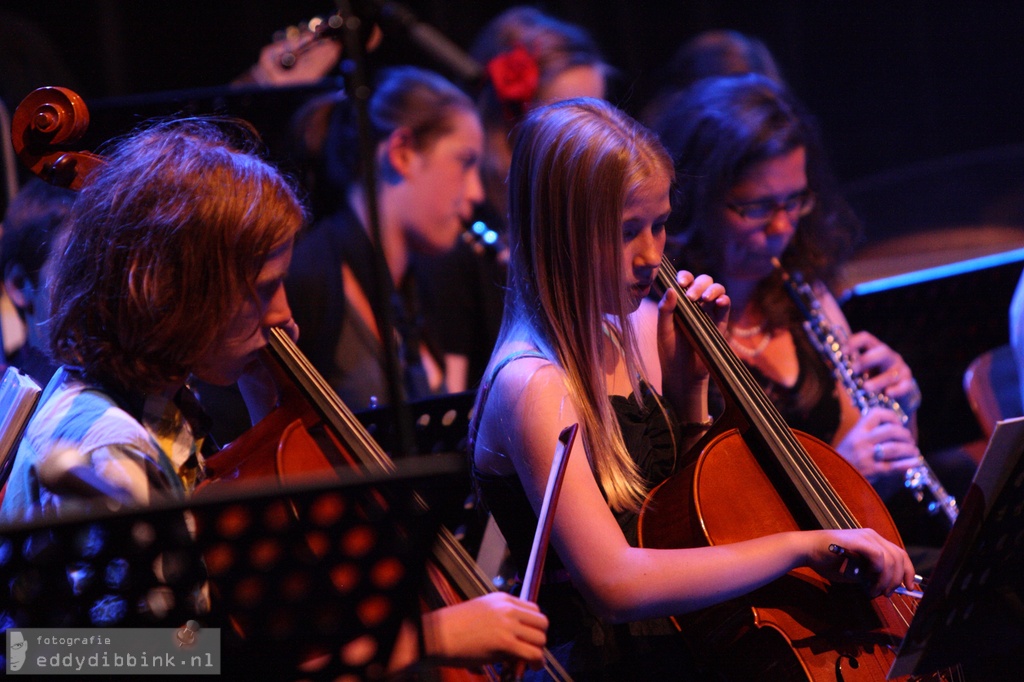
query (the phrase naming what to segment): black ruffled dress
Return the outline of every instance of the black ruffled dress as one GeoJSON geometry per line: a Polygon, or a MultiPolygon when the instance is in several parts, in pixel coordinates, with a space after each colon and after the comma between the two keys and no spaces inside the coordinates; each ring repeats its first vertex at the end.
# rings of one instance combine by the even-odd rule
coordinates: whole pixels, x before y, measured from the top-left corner
{"type": "MultiPolygon", "coordinates": [[[[575,680],[595,680],[698,679],[696,671],[681,637],[669,619],[661,618],[622,624],[612,624],[602,621],[592,612],[570,580],[556,553],[549,548],[539,600],[540,607],[549,618],[548,647],[563,664],[575,680]]],[[[678,459],[674,448],[672,430],[677,423],[667,405],[664,412],[651,389],[642,382],[642,405],[632,397],[614,396],[610,398],[621,428],[625,444],[652,487],[675,472],[678,459]]],[[[528,559],[537,519],[518,477],[489,475],[474,469],[474,475],[485,505],[493,515],[508,543],[511,554],[520,573],[524,572],[528,559]]],[[[632,512],[616,512],[615,516],[628,542],[636,547],[638,515],[632,512]]],[[[526,675],[529,680],[548,679],[542,671],[526,675]]],[[[494,376],[506,363],[501,363],[482,390],[488,390],[494,376]]],[[[681,442],[677,431],[676,442],[681,442]]]]}

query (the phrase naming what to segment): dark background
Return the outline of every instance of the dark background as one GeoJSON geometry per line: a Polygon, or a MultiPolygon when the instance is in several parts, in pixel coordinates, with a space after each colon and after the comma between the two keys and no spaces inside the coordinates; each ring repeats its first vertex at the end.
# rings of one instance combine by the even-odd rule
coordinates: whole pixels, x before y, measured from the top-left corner
{"type": "MultiPolygon", "coordinates": [[[[1021,114],[1024,96],[1020,74],[1024,64],[1024,3],[1013,1],[911,0],[842,2],[833,0],[731,1],[563,0],[539,4],[543,9],[589,28],[620,75],[611,97],[626,110],[636,113],[658,84],[660,68],[683,40],[704,29],[731,27],[761,37],[776,56],[789,83],[820,118],[838,176],[847,181],[912,162],[978,149],[1022,142],[1021,114]]],[[[143,0],[69,0],[47,3],[36,0],[6,0],[0,8],[1,50],[5,57],[2,95],[12,108],[29,87],[47,84],[72,85],[88,98],[223,84],[245,70],[276,30],[334,9],[331,0],[178,0],[160,3],[143,0]],[[27,33],[17,20],[29,20],[50,44],[63,73],[49,64],[44,43],[33,35],[26,53],[13,55],[27,33]]],[[[513,3],[482,0],[408,0],[407,7],[465,48],[483,23],[513,3]]],[[[378,58],[394,61],[419,59],[401,36],[390,36],[378,58]]]]}
{"type": "MultiPolygon", "coordinates": [[[[946,260],[968,258],[967,249],[1007,226],[1024,235],[1024,4],[1016,0],[965,2],[961,0],[789,0],[754,2],[695,0],[560,0],[540,4],[541,9],[588,28],[617,72],[609,99],[631,113],[638,113],[662,81],[664,66],[682,41],[707,28],[733,28],[761,38],[777,58],[786,80],[819,119],[835,172],[866,226],[865,253],[872,247],[885,268],[917,269],[911,258],[940,247],[946,260]],[[890,247],[894,235],[911,238],[890,247]]],[[[11,108],[34,86],[63,84],[78,90],[88,102],[118,104],[131,117],[142,117],[158,91],[218,88],[249,68],[276,30],[334,10],[332,0],[178,0],[158,3],[145,0],[5,0],[0,9],[0,95],[11,108]]],[[[854,326],[872,330],[906,356],[926,391],[921,416],[922,445],[927,449],[968,441],[978,434],[959,384],[968,359],[1007,340],[1006,310],[1020,264],[1002,267],[974,282],[962,279],[886,292],[847,305],[854,326]]],[[[489,0],[407,0],[414,14],[466,49],[483,23],[514,3],[489,0]]],[[[400,33],[388,33],[371,66],[405,62],[437,67],[400,33]]],[[[257,122],[294,92],[247,99],[243,110],[257,122]]]]}

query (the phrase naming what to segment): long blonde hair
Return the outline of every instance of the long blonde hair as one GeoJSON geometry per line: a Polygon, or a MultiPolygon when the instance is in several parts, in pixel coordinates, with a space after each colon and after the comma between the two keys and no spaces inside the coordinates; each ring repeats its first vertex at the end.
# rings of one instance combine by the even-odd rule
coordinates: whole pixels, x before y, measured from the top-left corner
{"type": "Polygon", "coordinates": [[[586,451],[596,478],[614,510],[638,509],[645,493],[645,483],[626,447],[609,399],[603,368],[609,347],[604,338],[608,318],[621,332],[620,347],[637,401],[641,400],[638,383],[640,363],[635,335],[627,318],[633,304],[627,302],[622,270],[622,218],[628,198],[651,187],[652,182],[673,177],[671,158],[652,134],[621,111],[601,100],[577,99],[556,103],[530,112],[517,134],[509,177],[511,256],[505,314],[497,345],[526,334],[550,360],[564,371],[566,388],[582,421],[586,451]],[[615,299],[608,302],[608,291],[619,292],[615,299]]]}

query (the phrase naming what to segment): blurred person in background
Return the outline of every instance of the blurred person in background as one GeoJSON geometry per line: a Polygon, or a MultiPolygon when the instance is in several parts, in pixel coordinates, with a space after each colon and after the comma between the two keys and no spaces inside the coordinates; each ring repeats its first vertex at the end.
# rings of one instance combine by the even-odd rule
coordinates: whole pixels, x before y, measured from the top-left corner
{"type": "Polygon", "coordinates": [[[417,259],[426,322],[443,355],[450,391],[461,391],[477,386],[496,340],[502,316],[508,257],[503,238],[507,216],[507,186],[514,125],[532,108],[549,102],[578,97],[604,98],[610,67],[604,63],[597,45],[584,28],[563,21],[532,7],[516,6],[495,17],[479,33],[470,54],[486,68],[487,80],[477,100],[484,127],[484,152],[480,167],[486,200],[473,215],[474,229],[496,240],[490,244],[481,240],[458,244],[453,251],[438,256],[417,259]]]}

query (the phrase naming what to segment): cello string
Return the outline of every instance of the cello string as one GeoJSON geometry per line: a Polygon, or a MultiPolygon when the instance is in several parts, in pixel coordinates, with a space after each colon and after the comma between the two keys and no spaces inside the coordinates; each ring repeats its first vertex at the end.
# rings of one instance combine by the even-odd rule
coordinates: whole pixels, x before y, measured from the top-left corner
{"type": "Polygon", "coordinates": [[[663,256],[659,276],[662,286],[674,288],[678,299],[677,305],[685,315],[684,319],[699,345],[707,350],[720,367],[725,367],[734,381],[728,383],[733,395],[754,427],[762,434],[769,434],[765,444],[796,486],[822,527],[845,528],[856,527],[856,523],[848,508],[842,502],[806,453],[776,409],[753,378],[746,366],[729,347],[726,340],[710,317],[699,305],[685,297],[685,290],[675,277],[675,270],[667,256],[663,256]]]}
{"type": "MultiPolygon", "coordinates": [[[[687,313],[686,321],[691,323],[688,327],[698,344],[712,356],[710,364],[727,368],[734,380],[730,385],[735,398],[744,405],[746,418],[757,421],[758,432],[770,434],[768,446],[774,451],[781,464],[795,475],[815,499],[815,504],[827,513],[831,527],[838,529],[861,528],[850,510],[803,447],[760,387],[754,380],[747,367],[728,346],[728,342],[706,312],[697,304],[685,297],[685,290],[675,277],[675,269],[664,255],[659,275],[662,285],[675,289],[679,306],[687,313]]],[[[893,601],[897,615],[907,624],[915,609],[904,596],[893,601]]]]}
{"type": "MultiPolygon", "coordinates": [[[[677,281],[674,268],[664,255],[658,275],[660,285],[674,290],[678,297],[677,308],[681,321],[697,346],[705,352],[708,365],[722,373],[716,376],[724,393],[728,389],[730,396],[745,413],[752,426],[768,440],[766,444],[798,489],[802,489],[805,501],[817,514],[822,527],[843,528],[861,527],[855,517],[774,407],[742,362],[728,346],[727,342],[707,313],[696,303],[685,297],[685,290],[677,281]]],[[[888,617],[907,628],[916,610],[916,603],[901,594],[887,599],[893,610],[888,617]]],[[[884,621],[886,612],[883,608],[877,614],[884,621]]]]}
{"type": "MultiPolygon", "coordinates": [[[[928,680],[932,682],[943,682],[948,680],[952,682],[966,682],[966,673],[961,663],[956,663],[949,667],[934,672],[923,677],[913,679],[928,680]]],[[[901,597],[900,601],[903,602],[904,608],[902,612],[897,608],[897,613],[910,613],[910,620],[904,616],[904,621],[908,628],[910,622],[916,613],[917,608],[919,601],[908,597],[901,597]]]]}
{"type": "Polygon", "coordinates": [[[340,421],[343,428],[335,430],[351,436],[345,444],[351,448],[359,447],[358,455],[365,466],[375,465],[385,472],[393,472],[395,468],[393,463],[382,451],[363,426],[302,353],[298,351],[295,345],[283,330],[275,329],[271,333],[277,350],[289,361],[300,369],[300,378],[309,383],[313,388],[307,387],[307,392],[316,403],[324,402],[321,411],[329,421],[340,421]]]}
{"type": "MultiPolygon", "coordinates": [[[[271,347],[283,362],[288,362],[295,370],[292,378],[302,385],[309,399],[320,406],[323,417],[333,424],[338,435],[347,434],[351,436],[344,444],[351,448],[358,443],[363,464],[367,466],[375,465],[385,472],[394,472],[396,468],[392,460],[307,358],[297,347],[284,330],[275,327],[270,333],[271,347]]],[[[434,559],[444,578],[453,584],[468,599],[488,594],[496,590],[469,554],[448,528],[442,525],[439,529],[433,552],[434,559]]],[[[544,648],[544,669],[554,680],[571,682],[572,679],[551,652],[544,648]]],[[[485,665],[485,674],[494,679],[493,667],[485,665]]]]}
{"type": "Polygon", "coordinates": [[[799,451],[799,446],[792,437],[791,432],[749,373],[746,367],[728,347],[728,343],[709,316],[695,303],[685,298],[685,290],[675,278],[675,271],[667,257],[663,257],[662,283],[674,288],[679,298],[679,305],[687,315],[688,326],[700,345],[715,356],[711,364],[726,368],[734,381],[728,383],[733,395],[754,427],[761,433],[770,434],[765,443],[796,486],[803,490],[801,494],[823,526],[836,525],[834,506],[826,503],[819,488],[815,488],[808,477],[799,467],[800,461],[789,456],[787,452],[799,451]]]}
{"type": "MultiPolygon", "coordinates": [[[[812,461],[804,448],[796,441],[796,447],[790,450],[796,458],[802,470],[806,472],[807,478],[813,481],[815,486],[837,511],[843,522],[836,526],[840,528],[857,528],[861,526],[824,476],[819,467],[812,461]]],[[[917,601],[905,596],[897,595],[889,599],[893,604],[895,612],[902,621],[904,625],[908,625],[916,611],[917,601]]],[[[782,421],[782,428],[775,431],[778,435],[787,436],[793,432],[782,421]]],[[[766,413],[781,420],[781,415],[775,410],[771,410],[766,413]]],[[[755,387],[756,395],[763,395],[759,387],[755,387]]]]}
{"type": "MultiPolygon", "coordinates": [[[[835,528],[851,528],[860,527],[850,510],[841,499],[785,423],[780,414],[768,400],[760,386],[755,384],[745,365],[731,352],[722,352],[721,343],[715,343],[721,335],[716,333],[717,328],[706,314],[699,319],[709,323],[705,326],[705,335],[710,342],[706,346],[715,349],[726,363],[730,365],[739,386],[742,398],[761,409],[748,411],[748,416],[753,415],[758,418],[766,415],[771,423],[767,424],[768,430],[780,443],[785,455],[793,460],[798,474],[818,498],[824,501],[836,520],[835,528]]],[[[916,607],[908,597],[898,596],[893,600],[894,610],[904,625],[908,625],[916,607]]],[[[698,306],[692,305],[693,310],[704,312],[698,306]]]]}
{"type": "MultiPolygon", "coordinates": [[[[766,410],[762,413],[774,419],[770,431],[783,442],[788,454],[793,457],[798,469],[803,473],[799,475],[810,484],[816,494],[826,501],[830,509],[835,510],[836,528],[851,528],[860,527],[850,510],[841,499],[799,442],[792,436],[792,432],[781,418],[777,410],[766,410]]],[[[907,628],[916,610],[916,603],[906,597],[897,595],[889,599],[892,604],[895,617],[907,628]]],[[[744,396],[755,403],[764,395],[759,386],[746,385],[744,396]]]]}
{"type": "MultiPolygon", "coordinates": [[[[709,367],[719,368],[722,374],[719,379],[731,393],[753,428],[765,436],[766,444],[797,486],[808,505],[819,510],[817,516],[822,527],[843,528],[860,527],[852,513],[797,439],[780,414],[753,378],[746,366],[729,347],[728,343],[708,314],[696,303],[685,297],[685,290],[676,279],[674,267],[664,256],[659,273],[660,284],[674,290],[677,296],[677,306],[682,320],[697,346],[706,352],[709,367]]],[[[898,599],[890,599],[894,619],[906,628],[913,616],[913,607],[897,595],[898,599]]]]}

